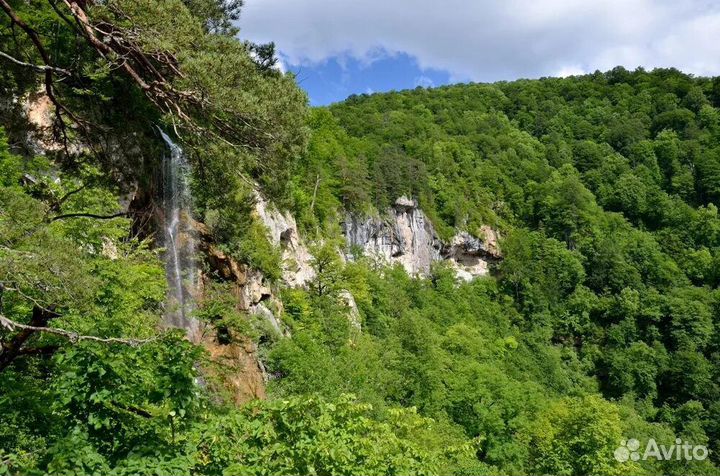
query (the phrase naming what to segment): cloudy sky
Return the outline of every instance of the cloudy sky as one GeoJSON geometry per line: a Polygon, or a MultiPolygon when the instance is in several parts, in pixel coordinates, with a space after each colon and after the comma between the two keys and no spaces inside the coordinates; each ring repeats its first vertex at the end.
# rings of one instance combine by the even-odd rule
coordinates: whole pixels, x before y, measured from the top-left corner
{"type": "Polygon", "coordinates": [[[720,75],[720,0],[246,0],[240,24],[241,37],[260,42],[275,41],[285,68],[294,72],[316,106],[340,100],[354,93],[365,93],[469,81],[491,81],[580,74],[622,65],[629,69],[673,66],[697,75],[720,75]]]}

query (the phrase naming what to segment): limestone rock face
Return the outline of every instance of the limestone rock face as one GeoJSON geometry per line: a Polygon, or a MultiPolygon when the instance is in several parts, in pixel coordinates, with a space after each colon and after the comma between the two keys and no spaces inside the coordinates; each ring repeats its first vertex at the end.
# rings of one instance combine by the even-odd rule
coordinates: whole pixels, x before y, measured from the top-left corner
{"type": "Polygon", "coordinates": [[[53,119],[54,115],[52,102],[46,94],[40,93],[29,94],[25,100],[23,105],[27,120],[31,128],[28,133],[28,142],[31,148],[36,154],[40,155],[48,151],[60,150],[63,144],[53,141],[52,134],[53,119]]]}
{"type": "Polygon", "coordinates": [[[261,302],[251,307],[250,312],[255,315],[260,317],[270,324],[274,331],[281,335],[285,334],[284,330],[281,326],[280,323],[273,313],[264,303],[261,302]]]}
{"type": "Polygon", "coordinates": [[[67,151],[70,155],[77,155],[81,153],[90,151],[88,146],[75,140],[70,140],[65,145],[55,137],[53,133],[55,117],[55,108],[51,100],[43,90],[34,93],[31,93],[20,99],[22,110],[28,125],[28,131],[26,139],[26,145],[31,152],[37,155],[44,155],[51,152],[55,152],[63,150],[67,144],[67,151]]]}
{"type": "MultiPolygon", "coordinates": [[[[388,263],[400,263],[410,275],[423,276],[429,274],[431,263],[441,258],[442,243],[438,237],[431,223],[418,207],[416,202],[405,197],[400,197],[389,211],[387,218],[348,216],[343,224],[343,231],[349,247],[359,247],[367,255],[376,257],[388,263]]],[[[346,258],[352,259],[351,255],[346,258]]]]}
{"type": "Polygon", "coordinates": [[[288,286],[293,287],[303,286],[314,277],[315,273],[310,264],[312,257],[307,247],[300,237],[295,219],[289,212],[281,212],[271,204],[266,201],[260,194],[256,192],[255,212],[260,219],[268,229],[270,241],[275,246],[281,246],[283,259],[282,268],[283,280],[288,286]]]}
{"type": "Polygon", "coordinates": [[[211,243],[201,243],[201,249],[204,253],[210,269],[219,279],[233,283],[233,291],[238,310],[250,311],[263,301],[275,299],[272,288],[261,272],[238,262],[211,243]]]}
{"type": "MultiPolygon", "coordinates": [[[[489,227],[482,227],[475,236],[466,232],[458,232],[448,244],[440,239],[430,221],[414,200],[401,196],[383,217],[365,217],[348,215],[342,226],[349,247],[358,247],[367,255],[373,256],[389,264],[400,263],[409,274],[422,277],[428,275],[432,264],[437,261],[446,260],[455,268],[458,278],[468,281],[488,274],[491,264],[501,259],[497,232],[489,227]]],[[[277,297],[276,286],[268,282],[262,273],[236,261],[213,244],[209,231],[203,224],[197,223],[196,227],[207,264],[215,277],[232,283],[238,309],[263,318],[279,334],[288,335],[282,321],[282,303],[277,297]]],[[[255,213],[265,226],[272,244],[281,248],[283,255],[283,285],[297,287],[306,285],[315,275],[311,265],[312,256],[299,234],[296,222],[290,213],[281,211],[256,193],[255,213]]],[[[211,329],[205,329],[204,342],[217,364],[229,371],[232,378],[224,380],[224,384],[238,403],[253,398],[262,398],[268,377],[252,343],[222,343],[211,329]]],[[[339,297],[346,306],[349,321],[354,333],[361,333],[361,316],[354,298],[349,291],[341,291],[339,297]]],[[[344,258],[353,259],[349,252],[344,258]]]]}
{"type": "MultiPolygon", "coordinates": [[[[236,404],[241,404],[253,399],[265,397],[265,387],[267,376],[264,366],[258,354],[256,344],[246,338],[236,341],[226,342],[221,339],[217,330],[207,323],[202,330],[201,344],[209,351],[213,365],[205,371],[214,376],[216,384],[224,386],[236,404]]],[[[282,309],[282,304],[261,272],[236,261],[213,244],[206,227],[202,224],[196,222],[196,229],[201,237],[200,248],[204,255],[210,270],[217,278],[231,283],[237,309],[256,315],[266,320],[278,333],[287,334],[280,322],[268,305],[276,309],[282,309]]]]}
{"type": "MultiPolygon", "coordinates": [[[[439,238],[431,223],[415,201],[401,196],[386,214],[386,218],[372,217],[364,217],[348,214],[343,225],[343,231],[349,248],[359,247],[364,254],[378,259],[388,264],[400,263],[409,274],[416,276],[427,276],[434,261],[447,260],[456,271],[458,277],[466,281],[489,274],[489,265],[501,258],[497,243],[498,239],[496,231],[485,225],[478,231],[482,238],[477,238],[466,232],[460,232],[448,243],[443,243],[439,238]]],[[[348,253],[347,258],[352,260],[352,253],[348,253]]]]}
{"type": "Polygon", "coordinates": [[[350,292],[346,290],[342,290],[339,294],[340,298],[346,306],[348,310],[348,318],[351,328],[359,332],[361,331],[361,320],[360,313],[358,308],[354,296],[350,292]]]}
{"type": "Polygon", "coordinates": [[[478,238],[473,236],[466,232],[460,232],[454,236],[449,244],[444,247],[442,255],[444,259],[448,260],[456,271],[458,277],[466,281],[470,281],[477,277],[489,274],[489,265],[501,258],[497,244],[498,237],[496,231],[489,227],[483,226],[480,231],[483,238],[478,238]]]}

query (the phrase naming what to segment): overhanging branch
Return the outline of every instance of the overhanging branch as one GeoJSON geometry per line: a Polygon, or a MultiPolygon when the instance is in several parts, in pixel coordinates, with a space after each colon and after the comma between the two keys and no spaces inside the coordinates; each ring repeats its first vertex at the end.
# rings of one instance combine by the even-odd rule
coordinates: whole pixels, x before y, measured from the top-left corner
{"type": "Polygon", "coordinates": [[[26,62],[21,61],[15,58],[4,52],[0,51],[0,57],[4,58],[20,66],[25,67],[31,69],[36,72],[41,73],[45,73],[49,71],[62,75],[71,75],[71,72],[65,69],[52,66],[48,65],[38,65],[26,62]]]}
{"type": "Polygon", "coordinates": [[[156,341],[158,337],[143,339],[139,339],[117,338],[113,337],[105,338],[87,335],[81,335],[75,332],[69,331],[63,329],[28,325],[19,323],[0,314],[0,326],[12,331],[25,331],[46,333],[56,335],[68,339],[71,343],[76,343],[80,341],[90,341],[111,344],[121,344],[136,347],[151,342],[156,341]]]}
{"type": "Polygon", "coordinates": [[[51,221],[53,221],[70,218],[88,218],[105,220],[123,217],[127,217],[129,214],[129,212],[121,212],[116,214],[106,215],[102,215],[90,213],[70,213],[66,214],[58,215],[52,218],[51,221]]]}
{"type": "Polygon", "coordinates": [[[65,124],[62,118],[62,114],[64,113],[79,125],[83,123],[57,99],[54,89],[53,76],[53,70],[51,64],[50,57],[42,42],[38,33],[19,17],[6,0],[0,0],[0,7],[8,16],[13,24],[17,26],[24,31],[34,45],[45,66],[50,66],[50,69],[44,69],[44,82],[46,94],[55,107],[56,117],[56,122],[63,136],[63,141],[66,153],[68,152],[68,139],[65,124]]]}

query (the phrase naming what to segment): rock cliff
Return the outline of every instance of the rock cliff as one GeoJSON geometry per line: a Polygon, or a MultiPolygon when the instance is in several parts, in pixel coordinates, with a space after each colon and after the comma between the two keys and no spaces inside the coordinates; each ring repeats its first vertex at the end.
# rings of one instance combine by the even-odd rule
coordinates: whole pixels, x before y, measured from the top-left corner
{"type": "Polygon", "coordinates": [[[491,264],[500,260],[501,256],[498,244],[498,235],[495,230],[487,226],[482,226],[479,231],[481,238],[473,236],[466,232],[458,232],[448,244],[443,247],[442,258],[448,261],[455,268],[458,278],[468,281],[472,280],[476,277],[489,274],[491,264]]]}
{"type": "Polygon", "coordinates": [[[498,236],[496,231],[484,225],[478,232],[483,238],[477,238],[466,232],[457,233],[449,243],[444,243],[438,236],[432,224],[414,200],[401,196],[383,217],[371,217],[348,214],[342,226],[349,249],[346,258],[353,259],[353,248],[359,248],[365,255],[369,255],[389,264],[400,263],[408,273],[414,276],[428,276],[433,261],[446,260],[456,269],[458,277],[467,281],[489,274],[490,265],[501,258],[498,246],[498,236]]]}
{"type": "MultiPolygon", "coordinates": [[[[342,228],[349,247],[358,247],[366,254],[377,258],[388,263],[400,263],[410,275],[421,276],[429,273],[431,264],[441,258],[442,244],[431,223],[413,200],[401,196],[388,212],[386,217],[364,217],[348,214],[342,228]]],[[[352,252],[345,257],[352,260],[352,252]]]]}
{"type": "Polygon", "coordinates": [[[312,256],[300,236],[295,219],[289,212],[282,212],[256,192],[255,197],[255,212],[268,230],[268,237],[273,245],[282,249],[282,268],[283,282],[290,287],[303,286],[314,277],[315,273],[311,265],[312,256]]]}

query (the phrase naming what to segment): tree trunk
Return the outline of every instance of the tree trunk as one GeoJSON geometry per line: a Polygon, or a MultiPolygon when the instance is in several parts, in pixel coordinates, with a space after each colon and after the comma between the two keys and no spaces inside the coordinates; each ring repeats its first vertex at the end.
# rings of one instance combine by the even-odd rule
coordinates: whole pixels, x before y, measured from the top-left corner
{"type": "MultiPolygon", "coordinates": [[[[13,362],[15,358],[22,354],[22,346],[35,332],[34,330],[24,329],[16,334],[9,342],[0,342],[0,372],[4,370],[13,362]]],[[[50,319],[60,316],[53,311],[54,307],[47,309],[36,306],[33,309],[31,320],[29,324],[34,327],[45,327],[50,319]]]]}

